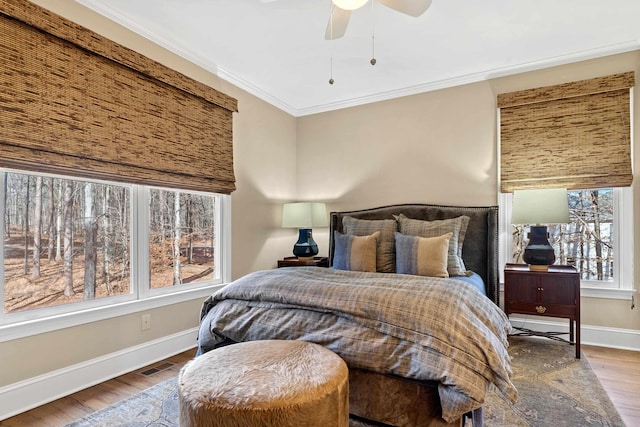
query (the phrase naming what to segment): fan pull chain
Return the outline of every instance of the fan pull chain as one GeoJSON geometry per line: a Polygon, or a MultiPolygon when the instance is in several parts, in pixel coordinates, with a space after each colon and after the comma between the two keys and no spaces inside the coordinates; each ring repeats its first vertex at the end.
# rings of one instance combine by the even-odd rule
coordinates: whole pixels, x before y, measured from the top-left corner
{"type": "Polygon", "coordinates": [[[330,8],[330,75],[329,84],[332,85],[334,84],[333,73],[333,56],[332,54],[333,50],[332,46],[333,36],[333,4],[330,8]]]}
{"type": "Polygon", "coordinates": [[[332,85],[334,84],[333,73],[333,59],[331,55],[330,60],[330,75],[329,84],[332,85]]]}
{"type": "Polygon", "coordinates": [[[372,58],[370,62],[372,66],[376,64],[375,53],[375,12],[374,5],[375,1],[371,0],[371,12],[372,20],[371,18],[372,25],[371,29],[372,33],[372,58]]]}
{"type": "Polygon", "coordinates": [[[370,62],[372,66],[376,64],[375,53],[375,38],[376,37],[372,36],[372,58],[370,61],[370,62]]]}

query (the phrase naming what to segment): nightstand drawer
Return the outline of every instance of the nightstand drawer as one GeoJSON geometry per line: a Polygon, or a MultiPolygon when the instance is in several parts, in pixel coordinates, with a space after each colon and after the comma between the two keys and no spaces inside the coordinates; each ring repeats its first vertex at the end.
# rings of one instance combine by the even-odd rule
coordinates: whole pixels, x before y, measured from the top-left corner
{"type": "Polygon", "coordinates": [[[515,278],[511,276],[505,279],[509,284],[509,301],[514,302],[523,301],[527,302],[535,301],[536,303],[548,305],[576,305],[576,295],[575,278],[572,277],[568,279],[560,277],[556,280],[546,277],[522,276],[515,278]]]}
{"type": "Polygon", "coordinates": [[[577,314],[575,305],[569,305],[547,304],[543,302],[539,303],[522,302],[512,301],[509,304],[509,312],[515,312],[525,314],[558,317],[575,318],[577,314]]]}

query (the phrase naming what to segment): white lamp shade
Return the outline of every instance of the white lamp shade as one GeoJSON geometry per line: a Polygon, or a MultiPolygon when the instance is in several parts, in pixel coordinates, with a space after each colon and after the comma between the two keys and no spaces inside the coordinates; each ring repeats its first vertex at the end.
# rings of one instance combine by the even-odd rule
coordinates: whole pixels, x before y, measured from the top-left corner
{"type": "Polygon", "coordinates": [[[328,226],[328,218],[326,210],[326,206],[324,203],[310,202],[298,202],[284,204],[282,222],[282,227],[287,228],[304,228],[324,227],[328,226]]]}
{"type": "Polygon", "coordinates": [[[511,224],[550,224],[567,223],[570,221],[567,192],[567,189],[537,189],[533,190],[517,190],[513,192],[511,224]]]}
{"type": "Polygon", "coordinates": [[[355,10],[363,6],[367,3],[368,0],[332,0],[333,4],[338,7],[345,10],[355,10]]]}

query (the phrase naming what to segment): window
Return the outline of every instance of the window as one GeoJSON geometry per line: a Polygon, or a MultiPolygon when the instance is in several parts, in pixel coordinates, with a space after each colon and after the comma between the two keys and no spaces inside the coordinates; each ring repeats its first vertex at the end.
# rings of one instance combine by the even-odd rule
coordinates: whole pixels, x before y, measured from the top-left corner
{"type": "Polygon", "coordinates": [[[151,189],[150,194],[149,260],[150,280],[150,288],[157,289],[210,280],[220,277],[215,270],[214,256],[216,253],[215,243],[216,227],[216,197],[211,195],[158,189],[151,189]]]}
{"type": "MultiPolygon", "coordinates": [[[[633,290],[632,275],[633,246],[632,193],[630,186],[625,188],[582,190],[569,190],[568,195],[571,222],[567,224],[548,224],[549,241],[555,250],[557,264],[572,264],[580,272],[582,288],[633,290]]],[[[501,194],[500,206],[502,213],[501,223],[504,230],[511,230],[510,240],[502,239],[504,262],[522,263],[522,255],[527,243],[528,226],[510,225],[511,194],[501,194]]]]}
{"type": "Polygon", "coordinates": [[[633,254],[632,182],[633,100],[634,71],[502,94],[497,96],[500,176],[500,244],[502,263],[513,262],[514,249],[517,260],[527,230],[515,230],[515,246],[511,223],[511,192],[517,189],[556,188],[570,188],[574,223],[564,226],[551,228],[551,242],[556,242],[558,262],[574,263],[581,273],[582,295],[612,298],[630,298],[633,293],[633,254]],[[590,186],[604,190],[589,190],[590,186]]]}
{"type": "Polygon", "coordinates": [[[5,190],[3,279],[4,297],[4,313],[12,313],[131,293],[130,254],[130,190],[128,186],[100,184],[75,180],[7,172],[5,176],[5,190]]]}
{"type": "Polygon", "coordinates": [[[0,326],[28,320],[133,302],[219,284],[223,279],[221,257],[221,208],[225,195],[164,189],[138,185],[76,179],[70,177],[1,170],[3,209],[0,215],[3,239],[1,272],[3,304],[0,326]]]}

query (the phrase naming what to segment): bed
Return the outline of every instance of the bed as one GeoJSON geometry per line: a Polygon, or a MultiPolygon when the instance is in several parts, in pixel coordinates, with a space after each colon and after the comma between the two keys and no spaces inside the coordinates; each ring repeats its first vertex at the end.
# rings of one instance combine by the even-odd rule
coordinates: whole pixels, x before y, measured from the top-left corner
{"type": "Polygon", "coordinates": [[[404,204],[347,212],[332,212],[330,222],[329,267],[289,267],[255,272],[241,278],[210,296],[202,305],[198,345],[199,354],[220,346],[258,339],[297,339],[319,343],[337,353],[346,361],[350,371],[350,411],[355,418],[395,426],[461,426],[465,417],[471,417],[473,426],[482,426],[482,404],[489,389],[494,386],[513,402],[518,394],[510,380],[511,375],[507,336],[511,329],[507,318],[498,306],[497,207],[468,207],[404,204]]]}

